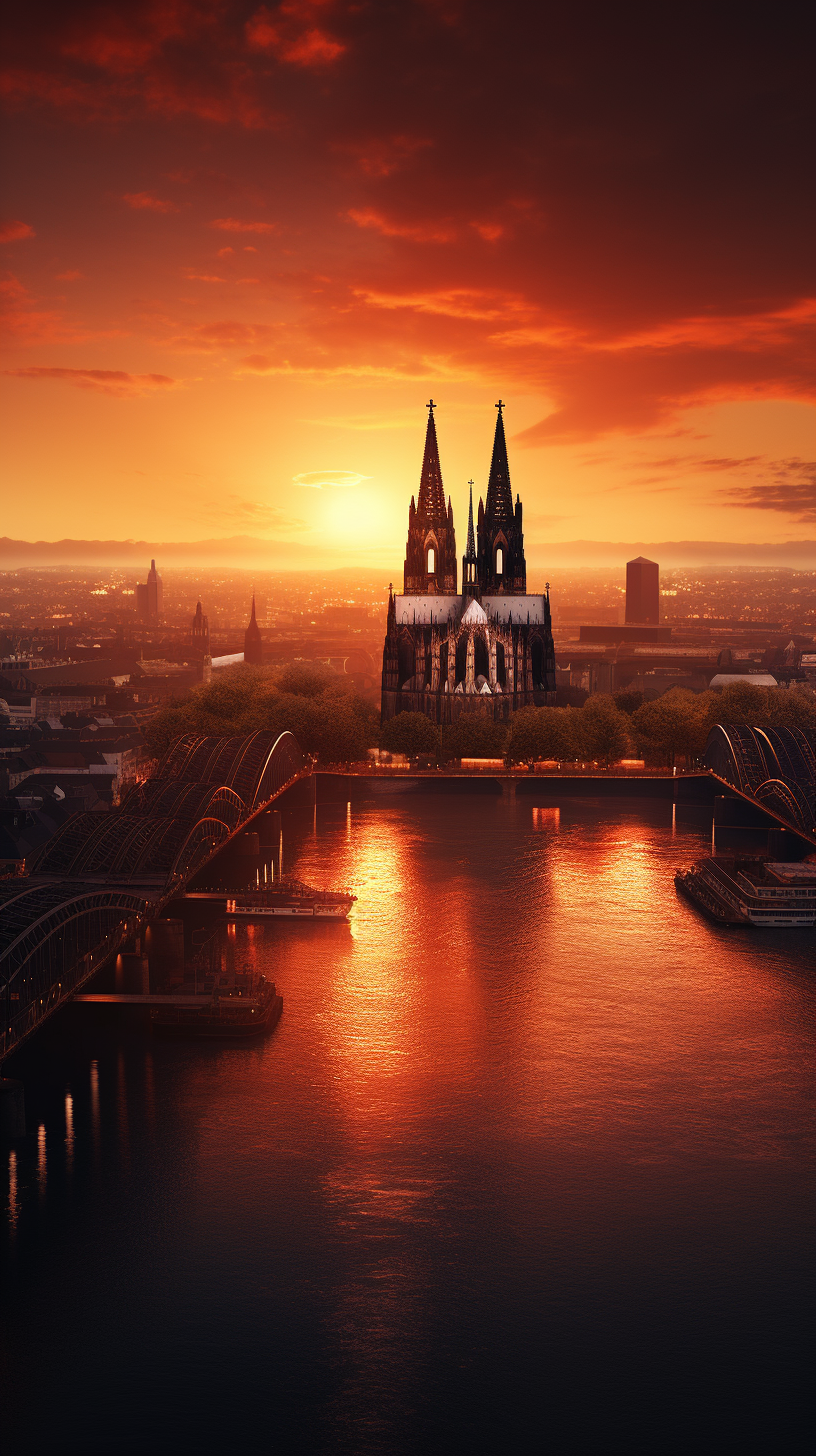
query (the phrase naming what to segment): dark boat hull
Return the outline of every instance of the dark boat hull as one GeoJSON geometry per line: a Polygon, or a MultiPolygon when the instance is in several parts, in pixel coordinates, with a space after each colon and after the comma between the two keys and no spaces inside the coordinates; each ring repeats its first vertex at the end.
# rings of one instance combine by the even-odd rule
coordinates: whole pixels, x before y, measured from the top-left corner
{"type": "Polygon", "coordinates": [[[238,1016],[222,1017],[208,1010],[185,1012],[184,1008],[175,1015],[170,1009],[155,1013],[151,1019],[151,1027],[154,1034],[163,1038],[176,1039],[238,1041],[255,1038],[272,1030],[281,1018],[284,1000],[277,994],[259,1016],[238,1016]]]}
{"type": "Polygon", "coordinates": [[[720,926],[731,928],[743,926],[749,923],[744,918],[725,913],[719,910],[712,897],[707,896],[688,875],[677,873],[675,877],[675,885],[679,893],[683,895],[712,922],[720,926]]]}

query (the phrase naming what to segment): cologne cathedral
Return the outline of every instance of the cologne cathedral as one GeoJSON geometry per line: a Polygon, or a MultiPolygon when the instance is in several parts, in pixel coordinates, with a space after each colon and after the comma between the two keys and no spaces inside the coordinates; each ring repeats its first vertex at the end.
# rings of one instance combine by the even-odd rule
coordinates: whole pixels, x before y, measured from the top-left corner
{"type": "Polygon", "coordinates": [[[512,502],[502,403],[499,407],[486,498],[479,501],[475,532],[471,483],[466,550],[462,562],[462,590],[459,594],[452,502],[445,501],[433,405],[431,400],[418,498],[410,501],[403,595],[390,590],[382,679],[382,721],[402,711],[421,711],[438,723],[454,722],[462,712],[478,711],[503,720],[520,706],[555,702],[555,666],[548,588],[545,595],[527,594],[521,501],[512,502]]]}

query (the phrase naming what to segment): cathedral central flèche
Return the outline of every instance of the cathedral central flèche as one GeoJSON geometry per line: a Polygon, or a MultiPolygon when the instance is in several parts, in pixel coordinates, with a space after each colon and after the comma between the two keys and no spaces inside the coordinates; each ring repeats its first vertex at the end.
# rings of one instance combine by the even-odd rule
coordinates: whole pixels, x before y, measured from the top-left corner
{"type": "Polygon", "coordinates": [[[480,712],[503,720],[522,705],[555,703],[555,666],[548,590],[542,595],[527,593],[521,501],[513,503],[501,400],[499,405],[486,497],[479,500],[476,528],[474,532],[472,483],[470,487],[467,545],[462,564],[462,589],[460,594],[452,502],[445,502],[433,401],[430,402],[419,495],[410,501],[403,594],[390,592],[382,677],[382,720],[404,711],[422,712],[439,724],[455,721],[462,712],[480,712]]]}

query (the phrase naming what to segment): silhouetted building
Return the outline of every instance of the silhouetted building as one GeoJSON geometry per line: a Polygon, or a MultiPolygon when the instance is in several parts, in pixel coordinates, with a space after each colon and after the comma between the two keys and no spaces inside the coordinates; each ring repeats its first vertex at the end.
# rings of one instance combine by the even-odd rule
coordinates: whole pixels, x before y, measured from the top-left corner
{"type": "Polygon", "coordinates": [[[450,498],[445,506],[432,401],[429,413],[418,505],[411,499],[403,594],[390,592],[382,677],[382,715],[385,720],[404,710],[421,711],[440,724],[455,721],[464,710],[504,719],[518,706],[555,702],[555,665],[548,589],[546,595],[527,595],[520,500],[513,507],[501,402],[497,421],[487,491],[487,504],[479,500],[478,532],[474,534],[471,490],[466,553],[463,558],[462,595],[458,595],[453,514],[450,498]]]}
{"type": "Polygon", "coordinates": [[[526,593],[526,566],[523,547],[522,508],[518,495],[514,508],[510,484],[502,406],[500,400],[485,506],[479,501],[477,536],[478,574],[481,591],[488,593],[526,593]]]}
{"type": "Polygon", "coordinates": [[[263,655],[263,647],[261,635],[256,619],[256,610],[255,597],[253,593],[250,621],[244,635],[244,662],[253,665],[258,665],[262,663],[263,655]]]}
{"type": "Polygon", "coordinates": [[[203,613],[200,599],[197,604],[196,611],[192,621],[191,638],[191,645],[204,653],[209,652],[209,630],[208,617],[203,613]]]}
{"type": "Polygon", "coordinates": [[[627,563],[626,570],[626,599],[625,620],[627,624],[634,623],[657,625],[659,621],[659,565],[641,556],[627,563]]]}
{"type": "Polygon", "coordinates": [[[199,599],[192,622],[191,635],[191,647],[201,656],[202,670],[202,681],[207,682],[211,681],[212,673],[212,660],[210,652],[210,643],[208,617],[202,612],[202,605],[199,599]]]}
{"type": "Polygon", "coordinates": [[[136,614],[143,622],[157,623],[163,615],[163,589],[162,580],[156,570],[155,559],[152,559],[146,583],[136,585],[136,614]]]}

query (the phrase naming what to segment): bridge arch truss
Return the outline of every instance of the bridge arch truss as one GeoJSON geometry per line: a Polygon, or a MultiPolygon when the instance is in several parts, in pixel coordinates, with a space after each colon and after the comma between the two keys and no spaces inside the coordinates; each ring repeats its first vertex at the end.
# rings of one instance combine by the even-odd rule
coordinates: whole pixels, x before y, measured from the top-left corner
{"type": "Polygon", "coordinates": [[[186,734],[170,747],[150,780],[131,789],[120,808],[107,814],[81,813],[73,816],[29,861],[29,877],[0,885],[0,1059],[14,1047],[106,960],[135,929],[149,918],[227,842],[235,831],[297,778],[304,768],[303,755],[294,735],[259,732],[242,738],[186,734]]]}

